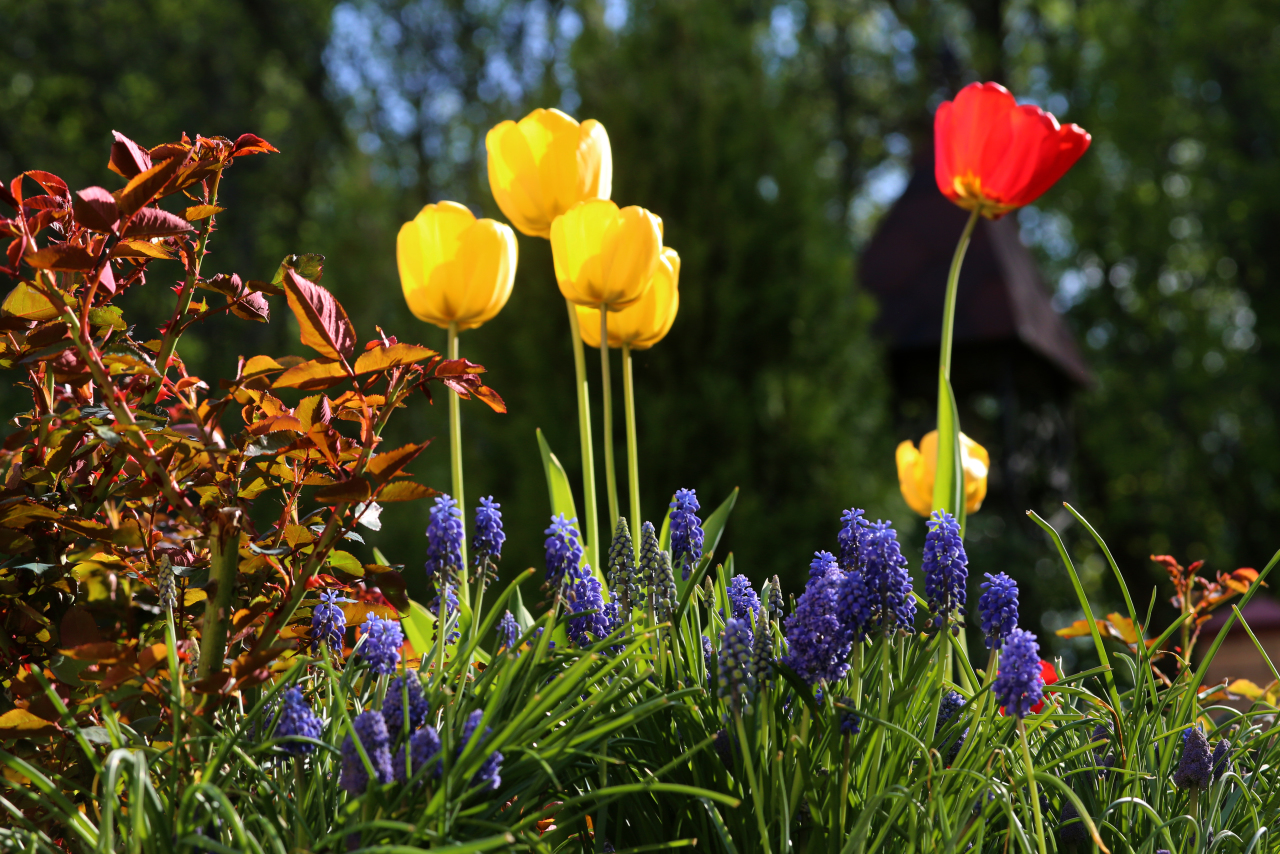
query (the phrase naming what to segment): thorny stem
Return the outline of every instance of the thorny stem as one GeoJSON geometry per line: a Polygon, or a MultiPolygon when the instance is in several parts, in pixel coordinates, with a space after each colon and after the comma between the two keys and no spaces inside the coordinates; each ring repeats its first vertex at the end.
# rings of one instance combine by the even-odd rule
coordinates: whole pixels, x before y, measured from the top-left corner
{"type": "Polygon", "coordinates": [[[222,669],[227,650],[226,644],[232,599],[239,566],[239,527],[224,514],[215,518],[209,532],[209,547],[211,554],[211,579],[215,586],[212,597],[206,599],[197,680],[203,680],[222,669]]]}
{"type": "Polygon", "coordinates": [[[572,302],[566,300],[569,319],[574,357],[576,390],[578,403],[584,503],[582,514],[585,518],[585,525],[580,519],[580,527],[586,537],[585,547],[590,565],[599,569],[599,534],[594,467],[594,459],[584,349],[576,309],[572,302]]]}

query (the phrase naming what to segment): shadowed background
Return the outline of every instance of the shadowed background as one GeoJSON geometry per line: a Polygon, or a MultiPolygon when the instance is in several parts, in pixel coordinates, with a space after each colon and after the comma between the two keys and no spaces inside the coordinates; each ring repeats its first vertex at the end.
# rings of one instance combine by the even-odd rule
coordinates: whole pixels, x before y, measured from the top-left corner
{"type": "MultiPolygon", "coordinates": [[[[402,305],[394,257],[395,231],[425,203],[449,198],[501,219],[487,187],[483,142],[488,127],[542,105],[603,121],[613,142],[615,201],[654,209],[682,258],[681,312],[667,340],[636,358],[644,515],[658,523],[675,488],[696,487],[707,513],[737,485],[743,490],[722,545],[756,584],[776,572],[797,593],[814,549],[834,547],[840,509],[855,505],[898,523],[912,555],[924,530],[897,493],[892,448],[902,438],[917,440],[933,417],[873,330],[878,303],[858,280],[859,256],[930,146],[931,110],[971,79],[993,79],[1094,134],[1093,148],[1053,191],[1012,220],[1092,374],[1092,384],[1054,392],[1033,375],[1018,380],[1018,407],[989,389],[986,364],[975,356],[963,424],[997,459],[988,504],[970,523],[971,575],[1006,570],[1022,582],[1025,624],[1051,631],[1078,616],[1062,567],[1024,511],[1064,521],[1060,501],[1076,503],[1108,539],[1144,607],[1155,580],[1147,555],[1165,551],[1219,570],[1262,565],[1276,547],[1280,445],[1274,413],[1280,386],[1269,351],[1280,339],[1272,280],[1280,263],[1276,114],[1280,108],[1280,4],[1238,0],[877,2],[437,0],[294,0],[283,2],[0,0],[0,177],[35,167],[63,175],[74,188],[119,182],[104,169],[113,128],[149,146],[180,134],[261,134],[283,153],[237,163],[222,186],[229,208],[212,243],[211,270],[265,279],[290,251],[326,254],[325,282],[346,306],[363,340],[376,329],[442,348],[444,332],[417,322],[402,305]]],[[[549,505],[533,432],[540,426],[575,480],[579,472],[568,326],[545,241],[522,237],[515,292],[498,318],[461,338],[463,355],[487,367],[511,414],[463,404],[468,500],[493,493],[508,520],[505,574],[538,564],[549,505]]],[[[280,301],[269,327],[233,321],[182,341],[189,367],[211,382],[233,371],[236,355],[298,351],[296,327],[280,301]]],[[[426,505],[390,506],[369,541],[405,567],[412,591],[424,596],[421,572],[426,505]]],[[[391,427],[390,443],[440,437],[416,467],[437,488],[448,488],[446,407],[419,400],[391,427]]],[[[148,286],[131,295],[129,309],[144,328],[167,319],[173,300],[158,264],[148,286]]],[[[1116,588],[1095,548],[1067,530],[1091,593],[1114,601],[1116,588]]],[[[588,353],[589,377],[598,396],[598,361],[588,353]]],[[[4,412],[21,404],[5,382],[4,412]]]]}

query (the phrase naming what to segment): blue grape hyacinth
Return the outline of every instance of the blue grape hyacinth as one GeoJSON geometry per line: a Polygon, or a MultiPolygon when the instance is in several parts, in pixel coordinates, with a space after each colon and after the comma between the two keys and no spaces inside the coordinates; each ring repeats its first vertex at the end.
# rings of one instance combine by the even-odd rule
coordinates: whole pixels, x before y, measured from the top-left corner
{"type": "Polygon", "coordinates": [[[1213,770],[1213,779],[1216,783],[1226,773],[1230,770],[1231,766],[1230,759],[1231,743],[1228,739],[1222,738],[1215,744],[1212,756],[1213,770]]]}
{"type": "Polygon", "coordinates": [[[1208,741],[1203,730],[1197,725],[1183,731],[1183,744],[1181,758],[1173,776],[1173,782],[1178,788],[1187,789],[1194,787],[1206,788],[1213,782],[1213,761],[1208,741]]]}
{"type": "Polygon", "coordinates": [[[999,705],[1004,706],[1010,714],[1020,719],[1029,715],[1032,707],[1042,701],[1044,684],[1039,654],[1039,644],[1034,634],[1023,629],[1014,629],[1005,639],[999,671],[993,686],[993,691],[999,705]]]}
{"type": "Polygon", "coordinates": [[[512,651],[522,634],[519,625],[510,610],[506,610],[497,625],[497,632],[499,643],[499,651],[512,651]]]}
{"type": "Polygon", "coordinates": [[[407,726],[410,731],[415,730],[423,724],[429,714],[430,706],[425,694],[421,681],[415,672],[410,672],[405,676],[397,677],[390,682],[383,704],[382,713],[389,733],[400,733],[406,728],[404,695],[408,692],[408,717],[407,726]]]}
{"type": "MultiPolygon", "coordinates": [[[[275,738],[304,737],[319,740],[324,725],[303,697],[302,692],[297,688],[290,688],[283,694],[275,732],[275,738]]],[[[300,756],[313,753],[318,745],[304,742],[286,742],[279,745],[282,751],[295,756],[300,756]]]]}
{"type": "Polygon", "coordinates": [[[359,654],[369,665],[372,672],[378,675],[390,675],[394,674],[400,661],[400,649],[404,642],[404,633],[397,620],[380,618],[371,610],[361,628],[363,638],[359,648],[359,654]]]}
{"type": "Polygon", "coordinates": [[[844,677],[848,669],[848,658],[852,643],[852,637],[838,616],[838,595],[845,573],[832,564],[823,576],[811,578],[794,611],[785,621],[785,636],[790,650],[784,661],[811,686],[821,680],[833,683],[844,677]]]}
{"type": "MultiPolygon", "coordinates": [[[[968,562],[957,520],[945,510],[936,510],[927,522],[928,532],[926,536],[922,566],[925,579],[925,598],[933,615],[933,627],[940,630],[950,622],[956,614],[964,615],[968,562]]],[[[958,626],[952,625],[952,633],[958,633],[958,626]]]]}
{"type": "Polygon", "coordinates": [[[751,699],[754,693],[754,679],[752,671],[751,650],[753,640],[750,624],[745,620],[731,617],[726,621],[720,644],[718,692],[720,697],[726,699],[733,713],[741,714],[743,708],[751,699]]]}
{"type": "Polygon", "coordinates": [[[313,648],[326,643],[333,652],[340,653],[343,646],[343,636],[346,627],[345,614],[339,603],[351,601],[332,591],[326,591],[321,593],[319,602],[312,611],[311,638],[313,648]]]}
{"type": "Polygon", "coordinates": [[[673,500],[670,504],[671,551],[674,565],[679,566],[682,580],[688,580],[694,567],[702,556],[705,535],[701,525],[701,521],[696,514],[700,507],[696,495],[696,491],[691,489],[681,489],[676,492],[673,500]]]}
{"type": "Polygon", "coordinates": [[[751,615],[758,618],[761,610],[761,603],[758,595],[745,575],[738,574],[731,579],[726,591],[730,606],[732,617],[747,620],[750,625],[751,615]]]}
{"type": "Polygon", "coordinates": [[[815,557],[811,560],[809,568],[809,581],[824,577],[830,570],[839,568],[838,561],[832,553],[824,550],[815,552],[815,557]]]}
{"type": "MultiPolygon", "coordinates": [[[[390,740],[384,720],[380,712],[366,711],[357,716],[353,722],[354,733],[368,757],[378,783],[390,782],[393,778],[392,759],[389,748],[390,740]]],[[[344,741],[341,749],[342,765],[340,786],[351,795],[356,796],[364,793],[370,781],[368,772],[350,733],[344,741]]]]}
{"type": "Polygon", "coordinates": [[[438,585],[448,582],[454,572],[462,567],[462,548],[464,536],[461,510],[451,496],[443,494],[436,497],[430,516],[426,534],[428,540],[425,567],[428,577],[438,585]]]}
{"type": "Polygon", "coordinates": [[[492,496],[480,498],[474,514],[472,549],[477,563],[483,560],[496,561],[500,559],[502,548],[506,538],[503,528],[501,506],[493,500],[492,496]]]}
{"type": "Polygon", "coordinates": [[[401,745],[393,759],[394,779],[401,784],[420,771],[422,767],[435,758],[435,768],[426,776],[439,776],[442,770],[439,755],[441,748],[441,740],[436,729],[429,724],[412,733],[408,741],[410,766],[406,767],[405,756],[405,746],[401,745]]]}
{"type": "Polygon", "coordinates": [[[626,518],[619,516],[607,557],[606,578],[615,597],[623,610],[629,612],[631,608],[641,604],[642,591],[632,536],[626,518]]]}
{"type": "Polygon", "coordinates": [[[577,646],[585,647],[603,639],[611,633],[612,629],[609,617],[604,613],[605,605],[603,599],[602,584],[587,570],[581,577],[575,578],[569,588],[566,598],[570,613],[574,615],[570,618],[567,629],[568,638],[577,646]],[[594,611],[597,613],[583,613],[588,611],[594,611]]]}
{"type": "Polygon", "coordinates": [[[870,530],[870,523],[864,518],[865,514],[862,509],[852,508],[842,513],[842,528],[838,535],[838,541],[840,553],[839,564],[844,571],[861,570],[865,568],[867,534],[870,530]]]}
{"type": "Polygon", "coordinates": [[[979,599],[979,616],[988,649],[1000,649],[1005,640],[1018,625],[1018,588],[1016,582],[1003,572],[996,575],[985,573],[986,580],[981,585],[982,592],[979,599]]]}
{"type": "Polygon", "coordinates": [[[578,575],[583,553],[580,541],[580,535],[576,527],[577,518],[567,519],[561,514],[552,518],[551,526],[543,532],[548,535],[545,541],[546,582],[549,587],[559,590],[567,578],[571,580],[578,575]]]}
{"type": "MultiPolygon", "coordinates": [[[[497,790],[501,784],[500,770],[504,757],[500,752],[491,751],[470,781],[470,785],[480,787],[484,790],[497,790]]],[[[464,726],[458,749],[459,757],[471,739],[483,718],[483,710],[477,709],[470,714],[464,726]]],[[[479,740],[481,744],[491,733],[491,729],[486,727],[479,740]]]]}
{"type": "Polygon", "coordinates": [[[909,633],[914,631],[915,601],[906,560],[902,555],[896,532],[889,522],[879,521],[870,526],[866,551],[866,561],[863,580],[873,608],[872,622],[888,634],[898,630],[909,633]]]}

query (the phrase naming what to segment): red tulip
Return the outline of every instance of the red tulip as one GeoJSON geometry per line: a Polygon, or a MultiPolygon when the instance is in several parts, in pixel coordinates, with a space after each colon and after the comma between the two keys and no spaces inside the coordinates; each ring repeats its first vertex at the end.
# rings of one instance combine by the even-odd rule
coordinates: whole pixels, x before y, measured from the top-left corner
{"type": "Polygon", "coordinates": [[[1080,157],[1090,145],[1091,136],[1076,124],[1061,126],[1055,117],[1032,105],[1018,105],[1008,90],[996,83],[974,83],[963,88],[953,101],[942,103],[935,114],[935,173],[939,190],[955,204],[994,219],[1035,200],[1052,186],[1080,157]]]}

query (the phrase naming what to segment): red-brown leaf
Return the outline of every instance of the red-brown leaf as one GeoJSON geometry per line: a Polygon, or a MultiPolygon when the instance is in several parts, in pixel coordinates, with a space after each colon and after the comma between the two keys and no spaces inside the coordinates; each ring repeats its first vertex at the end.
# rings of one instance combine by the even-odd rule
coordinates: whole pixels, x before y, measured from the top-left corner
{"type": "Polygon", "coordinates": [[[136,211],[121,236],[131,238],[165,236],[171,236],[192,231],[193,227],[189,222],[175,214],[153,207],[149,207],[136,211]]]}
{"type": "Polygon", "coordinates": [[[316,490],[315,499],[323,503],[358,502],[367,500],[371,494],[371,486],[368,481],[361,478],[353,478],[316,490]]]}
{"type": "Polygon", "coordinates": [[[438,494],[435,490],[420,484],[406,480],[398,480],[387,484],[378,495],[377,500],[382,503],[398,502],[416,500],[431,497],[438,494]]]}
{"type": "Polygon", "coordinates": [[[183,164],[183,159],[175,157],[164,161],[133,177],[125,187],[115,195],[122,215],[127,216],[150,204],[183,164]]]}
{"type": "Polygon", "coordinates": [[[29,170],[23,174],[38,182],[44,190],[51,195],[66,199],[70,197],[67,185],[61,178],[51,173],[39,170],[29,170]]]}
{"type": "Polygon", "coordinates": [[[435,351],[415,344],[397,343],[387,347],[380,346],[367,350],[358,357],[353,370],[358,375],[387,369],[424,360],[439,354],[435,351]]]}
{"type": "Polygon", "coordinates": [[[93,231],[106,232],[113,231],[119,219],[119,209],[114,197],[104,188],[96,186],[77,191],[73,200],[73,218],[82,226],[93,231]]]}
{"type": "Polygon", "coordinates": [[[329,388],[345,379],[348,375],[341,362],[334,360],[324,360],[318,359],[304,362],[288,369],[273,382],[273,388],[296,388],[304,390],[320,390],[329,388]]]}
{"type": "Polygon", "coordinates": [[[232,303],[230,309],[233,314],[243,319],[266,323],[270,321],[270,305],[263,294],[250,292],[242,300],[232,303]]]}
{"type": "Polygon", "coordinates": [[[233,146],[232,157],[237,157],[262,153],[279,153],[277,149],[269,143],[254,134],[245,133],[238,138],[233,146]]]}
{"type": "Polygon", "coordinates": [[[108,168],[128,180],[153,167],[150,155],[136,143],[117,131],[113,131],[115,141],[112,146],[108,168]]]}
{"type": "Polygon", "coordinates": [[[94,266],[95,260],[83,247],[69,244],[55,244],[28,255],[24,258],[31,267],[38,269],[45,269],[59,271],[78,271],[89,270],[94,266]]]}
{"type": "Polygon", "coordinates": [[[298,275],[293,269],[286,269],[283,279],[289,305],[299,322],[301,329],[301,342],[328,358],[335,360],[351,357],[356,345],[356,338],[353,327],[344,309],[326,289],[314,284],[298,275]]]}
{"type": "Polygon", "coordinates": [[[370,461],[367,468],[369,475],[379,482],[389,480],[399,472],[422,452],[428,445],[430,441],[419,444],[409,444],[395,450],[376,455],[370,461]]]}
{"type": "Polygon", "coordinates": [[[489,387],[482,385],[474,390],[474,394],[494,411],[503,414],[507,413],[507,407],[504,401],[498,393],[489,387]]]}

